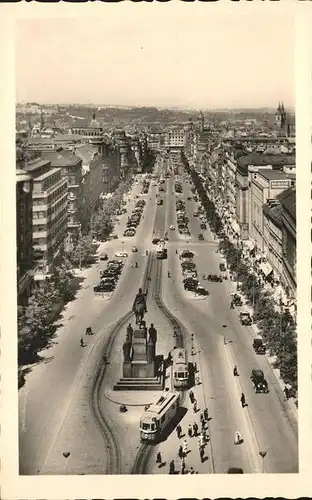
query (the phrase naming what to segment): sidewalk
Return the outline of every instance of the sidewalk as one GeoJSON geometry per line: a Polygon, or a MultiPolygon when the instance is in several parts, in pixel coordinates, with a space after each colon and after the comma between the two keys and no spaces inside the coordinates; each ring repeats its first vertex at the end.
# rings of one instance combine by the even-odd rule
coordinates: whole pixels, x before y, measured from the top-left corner
{"type": "MultiPolygon", "coordinates": [[[[266,358],[269,366],[272,372],[275,376],[278,383],[282,391],[283,391],[285,387],[285,383],[281,378],[279,369],[274,368],[275,357],[271,357],[266,354],[266,358]]],[[[250,313],[252,317],[254,311],[252,306],[248,304],[246,299],[242,292],[237,291],[238,282],[228,279],[228,282],[233,291],[239,293],[242,297],[243,305],[243,309],[250,313]]],[[[288,410],[293,418],[298,421],[298,409],[296,406],[294,397],[293,398],[288,399],[288,410]]],[[[262,337],[260,330],[254,322],[251,326],[252,330],[252,338],[262,337]]],[[[221,252],[218,255],[223,258],[225,258],[221,252]]]]}

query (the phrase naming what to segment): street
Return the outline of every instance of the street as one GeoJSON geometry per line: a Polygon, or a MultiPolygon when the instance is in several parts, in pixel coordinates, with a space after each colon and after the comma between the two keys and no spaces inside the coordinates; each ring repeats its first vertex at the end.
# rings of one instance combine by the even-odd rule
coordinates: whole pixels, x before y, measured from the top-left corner
{"type": "MultiPolygon", "coordinates": [[[[200,280],[204,273],[219,273],[219,256],[216,252],[218,245],[210,231],[200,229],[200,221],[192,216],[198,204],[193,201],[185,202],[191,235],[185,238],[177,232],[174,185],[172,178],[165,181],[164,205],[156,205],[157,186],[150,186],[149,195],[142,195],[146,202],[142,219],[134,238],[122,237],[128,214],[121,216],[115,231],[119,238],[100,245],[98,252],[108,252],[109,258],[122,249],[129,253],[116,289],[110,297],[94,294],[93,285],[98,279],[101,262],[84,271],[83,287],[63,313],[55,345],[48,351],[46,360],[32,369],[24,388],[19,391],[20,405],[20,474],[110,473],[105,465],[109,458],[98,430],[92,422],[92,415],[88,403],[91,380],[101,354],[100,349],[111,327],[131,309],[134,296],[142,282],[147,260],[146,250],[153,255],[147,303],[147,322],[156,324],[159,340],[156,350],[165,355],[173,348],[172,326],[155,301],[155,292],[157,269],[161,270],[161,295],[167,309],[181,321],[187,332],[184,342],[191,361],[197,365],[200,384],[193,389],[201,411],[207,407],[209,412],[209,441],[205,447],[206,460],[199,460],[196,437],[189,439],[190,454],[186,464],[200,473],[225,473],[229,467],[240,467],[247,473],[291,473],[298,472],[297,421],[289,411],[280,387],[265,357],[257,356],[252,349],[252,328],[240,326],[237,309],[229,310],[230,296],[234,284],[228,280],[221,283],[210,283],[200,280]],[[179,253],[186,248],[192,250],[201,284],[210,291],[210,296],[200,297],[183,289],[179,253]],[[255,394],[250,378],[252,368],[262,368],[268,381],[270,392],[266,394],[255,394]],[[155,259],[155,245],[151,244],[153,234],[168,234],[168,259],[160,262],[155,259]],[[87,326],[91,326],[96,335],[86,338],[86,348],[80,348],[79,341],[87,326]],[[239,445],[234,444],[236,430],[242,434],[243,442],[239,445]],[[246,397],[246,407],[242,408],[240,398],[242,391],[246,397]],[[234,364],[238,367],[239,377],[233,377],[234,364]],[[72,454],[68,460],[61,455],[68,450],[72,454]],[[138,253],[131,253],[132,244],[138,247],[138,253]],[[198,241],[198,233],[203,233],[204,241],[198,241]],[[138,269],[130,267],[130,262],[138,264],[138,269]],[[175,226],[175,230],[168,230],[171,224],[175,226]]],[[[125,328],[118,330],[113,342],[112,353],[100,394],[100,405],[114,434],[112,440],[119,440],[120,473],[130,474],[139,446],[139,420],[145,405],[154,401],[157,396],[156,391],[117,392],[112,389],[120,377],[122,360],[122,344],[125,333],[125,328]],[[123,416],[118,409],[122,402],[129,410],[123,416]]],[[[166,463],[177,458],[178,438],[173,431],[166,440],[153,448],[146,463],[146,473],[168,473],[168,468],[156,465],[156,453],[160,451],[166,457],[166,463]]],[[[187,411],[181,422],[183,430],[196,419],[187,395],[183,404],[187,411]]],[[[127,210],[129,215],[140,190],[140,185],[135,184],[127,210]]],[[[183,182],[183,198],[191,197],[190,185],[183,182]]],[[[170,387],[170,378],[165,381],[165,387],[170,387]]]]}

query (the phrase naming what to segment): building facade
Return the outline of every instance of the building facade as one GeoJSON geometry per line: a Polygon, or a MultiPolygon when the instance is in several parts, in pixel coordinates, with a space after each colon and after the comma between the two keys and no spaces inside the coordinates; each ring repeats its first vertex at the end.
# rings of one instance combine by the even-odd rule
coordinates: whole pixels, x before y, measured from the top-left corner
{"type": "Polygon", "coordinates": [[[29,295],[33,280],[33,249],[32,232],[33,206],[32,202],[33,182],[31,177],[25,170],[17,169],[16,174],[16,240],[17,262],[17,276],[18,298],[19,303],[25,304],[29,295]]]}
{"type": "Polygon", "coordinates": [[[297,279],[296,278],[296,192],[295,188],[291,188],[286,191],[281,199],[282,210],[281,214],[283,249],[283,272],[282,274],[283,280],[287,288],[287,292],[289,296],[296,296],[297,279]]]}
{"type": "Polygon", "coordinates": [[[165,148],[169,149],[172,148],[184,148],[185,142],[185,133],[184,128],[178,127],[177,128],[173,128],[168,130],[165,135],[165,148]]]}
{"type": "Polygon", "coordinates": [[[280,195],[263,205],[263,247],[264,253],[276,276],[281,277],[283,270],[283,251],[282,228],[281,217],[282,207],[280,201],[280,195]]]}
{"type": "Polygon", "coordinates": [[[32,235],[34,251],[42,253],[42,266],[43,272],[48,272],[51,265],[58,254],[64,247],[67,235],[67,180],[62,174],[62,168],[51,168],[51,162],[41,157],[36,157],[25,163],[24,170],[32,177],[33,183],[33,191],[32,196],[33,212],[32,235]]]}

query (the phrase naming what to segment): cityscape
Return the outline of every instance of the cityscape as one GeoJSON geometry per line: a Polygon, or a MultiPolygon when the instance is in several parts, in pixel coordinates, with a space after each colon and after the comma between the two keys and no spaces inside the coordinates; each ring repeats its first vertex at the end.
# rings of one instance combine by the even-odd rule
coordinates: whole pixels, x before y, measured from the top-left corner
{"type": "MultiPolygon", "coordinates": [[[[275,94],[263,84],[261,103],[244,75],[233,93],[224,86],[215,98],[204,84],[196,98],[179,89],[176,99],[168,82],[171,104],[167,104],[163,84],[171,75],[160,75],[159,87],[152,87],[135,106],[131,83],[135,77],[140,87],[139,57],[154,29],[153,25],[139,35],[138,51],[131,62],[138,75],[132,74],[118,99],[113,64],[122,64],[117,51],[110,61],[106,85],[108,95],[100,99],[98,81],[76,80],[72,101],[66,97],[66,73],[59,69],[60,78],[64,84],[64,98],[58,81],[52,79],[48,89],[19,75],[16,109],[16,201],[19,457],[19,475],[149,475],[298,473],[297,279],[296,274],[296,132],[291,81],[275,94]],[[237,88],[241,88],[241,105],[237,105],[237,88]]],[[[46,58],[52,68],[80,65],[93,46],[92,63],[103,56],[95,54],[101,24],[94,24],[94,41],[85,44],[85,53],[66,47],[62,62],[46,58]]],[[[53,24],[33,36],[37,49],[26,65],[43,64],[39,54],[53,24]]],[[[62,20],[51,46],[51,54],[67,38],[66,21],[62,20]]],[[[167,63],[168,54],[153,60],[149,50],[144,60],[147,72],[167,63]]],[[[24,21],[18,48],[18,66],[23,57],[22,45],[34,26],[24,21]]],[[[179,78],[185,70],[172,60],[171,81],[179,78]]],[[[120,28],[115,27],[107,36],[107,54],[120,28]]],[[[276,48],[281,62],[293,57],[282,53],[283,41],[276,48]]],[[[127,51],[123,45],[123,75],[127,74],[127,51]]],[[[274,22],[264,36],[276,38],[274,22]]],[[[238,26],[231,26],[230,37],[236,38],[238,26]]],[[[217,63],[208,73],[219,72],[217,63]]],[[[176,41],[182,52],[184,41],[176,41]]],[[[164,23],[164,39],[169,36],[164,23]]],[[[205,38],[204,26],[199,37],[205,38]]]]}

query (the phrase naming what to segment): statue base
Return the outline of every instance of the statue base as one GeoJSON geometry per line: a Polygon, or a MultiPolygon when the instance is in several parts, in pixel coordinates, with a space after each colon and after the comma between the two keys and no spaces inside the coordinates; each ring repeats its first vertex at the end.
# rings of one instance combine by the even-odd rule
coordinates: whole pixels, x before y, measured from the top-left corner
{"type": "Polygon", "coordinates": [[[156,356],[155,362],[149,363],[145,361],[141,361],[123,362],[123,376],[114,387],[114,390],[163,390],[165,377],[164,376],[165,370],[164,372],[163,356],[156,356]]]}

